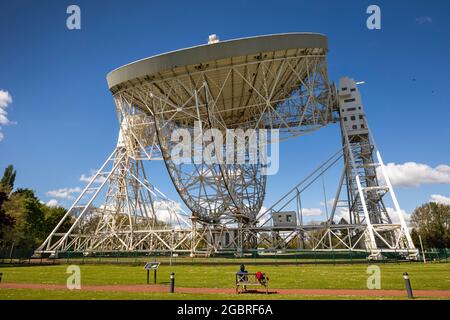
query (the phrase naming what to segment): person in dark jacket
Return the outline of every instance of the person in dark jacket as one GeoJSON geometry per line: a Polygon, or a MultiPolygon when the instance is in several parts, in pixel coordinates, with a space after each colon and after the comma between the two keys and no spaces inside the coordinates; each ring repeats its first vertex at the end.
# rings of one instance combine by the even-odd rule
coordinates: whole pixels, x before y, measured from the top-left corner
{"type": "Polygon", "coordinates": [[[245,270],[245,266],[246,265],[242,264],[240,266],[240,270],[236,273],[239,275],[244,275],[249,273],[247,272],[249,271],[245,270]]]}
{"type": "MultiPolygon", "coordinates": [[[[243,264],[240,265],[240,270],[236,273],[238,280],[238,282],[244,282],[248,281],[248,277],[247,276],[248,272],[249,271],[245,270],[245,265],[243,264]]],[[[244,286],[244,290],[246,290],[246,286],[244,286]]]]}

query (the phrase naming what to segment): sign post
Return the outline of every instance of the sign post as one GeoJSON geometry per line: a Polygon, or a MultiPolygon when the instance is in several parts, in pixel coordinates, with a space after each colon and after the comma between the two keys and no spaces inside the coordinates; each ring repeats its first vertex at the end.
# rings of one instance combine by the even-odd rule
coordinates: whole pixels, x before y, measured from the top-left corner
{"type": "Polygon", "coordinates": [[[159,262],[147,262],[144,267],[144,271],[145,269],[147,272],[147,284],[149,284],[149,274],[150,270],[153,270],[154,272],[154,284],[156,284],[157,272],[157,270],[160,264],[159,262]]]}

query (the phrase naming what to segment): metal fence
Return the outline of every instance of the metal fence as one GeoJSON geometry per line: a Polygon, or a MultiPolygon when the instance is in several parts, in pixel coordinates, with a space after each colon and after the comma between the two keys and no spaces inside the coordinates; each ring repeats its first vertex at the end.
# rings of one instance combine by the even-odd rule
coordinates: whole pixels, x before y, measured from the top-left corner
{"type": "MultiPolygon", "coordinates": [[[[164,254],[140,252],[123,252],[117,251],[98,253],[86,255],[81,252],[69,252],[59,253],[57,259],[51,259],[43,257],[36,259],[32,258],[33,253],[33,249],[11,248],[0,248],[0,264],[18,264],[22,265],[31,264],[134,264],[141,264],[147,261],[156,260],[164,264],[234,264],[238,263],[257,264],[271,263],[280,264],[337,264],[370,263],[368,257],[369,253],[360,251],[344,252],[303,251],[284,253],[262,253],[256,250],[245,252],[243,257],[236,257],[231,253],[219,253],[209,257],[190,257],[189,254],[164,254]]],[[[450,249],[431,249],[420,254],[419,261],[423,261],[424,256],[427,262],[448,262],[450,254],[450,249]]],[[[406,262],[406,258],[394,253],[382,253],[384,259],[379,262],[391,263],[406,262]]]]}

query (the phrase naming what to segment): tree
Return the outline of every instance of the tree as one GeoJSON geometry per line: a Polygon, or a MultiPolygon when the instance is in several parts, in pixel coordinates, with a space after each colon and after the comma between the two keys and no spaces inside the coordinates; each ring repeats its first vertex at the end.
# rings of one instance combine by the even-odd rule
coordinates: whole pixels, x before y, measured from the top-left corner
{"type": "Polygon", "coordinates": [[[44,225],[45,220],[44,215],[42,208],[42,204],[34,197],[30,197],[25,199],[24,204],[24,209],[23,213],[24,219],[24,235],[22,240],[22,244],[27,247],[33,248],[39,245],[44,236],[44,225]]]}
{"type": "Polygon", "coordinates": [[[25,198],[30,198],[35,200],[39,200],[38,199],[35,195],[34,191],[30,189],[26,189],[20,188],[21,189],[17,189],[13,194],[14,195],[21,196],[25,198]]]}
{"type": "Polygon", "coordinates": [[[14,224],[14,218],[6,213],[2,205],[6,202],[14,187],[14,184],[16,173],[12,165],[9,165],[4,171],[3,177],[0,181],[0,239],[3,240],[4,236],[14,224]]]}
{"type": "Polygon", "coordinates": [[[8,226],[2,229],[2,237],[3,243],[10,243],[14,242],[17,246],[19,239],[23,238],[24,231],[22,227],[23,225],[23,215],[24,207],[23,209],[24,199],[23,195],[13,192],[10,196],[6,198],[1,207],[4,212],[6,216],[11,217],[14,222],[8,226]]]}
{"type": "MultiPolygon", "coordinates": [[[[14,242],[16,246],[29,249],[35,248],[44,241],[46,236],[50,233],[62,217],[66,213],[66,209],[61,207],[50,207],[40,202],[35,195],[33,190],[27,189],[18,189],[12,193],[8,200],[3,204],[3,209],[7,215],[11,216],[14,220],[14,224],[10,228],[6,229],[2,237],[5,243],[10,243],[14,242]]],[[[68,218],[62,227],[62,230],[68,230],[73,222],[68,218]]]]}
{"type": "Polygon", "coordinates": [[[5,168],[3,176],[0,182],[1,187],[5,193],[9,194],[14,188],[14,184],[16,176],[16,171],[15,171],[13,166],[9,164],[9,166],[5,168]]]}
{"type": "Polygon", "coordinates": [[[425,248],[450,248],[450,206],[431,202],[423,205],[415,209],[411,216],[411,224],[413,228],[411,235],[416,246],[420,247],[419,236],[420,236],[425,248]]]}
{"type": "Polygon", "coordinates": [[[5,192],[0,191],[0,239],[4,239],[4,236],[6,232],[10,229],[11,229],[14,224],[14,218],[7,214],[3,208],[3,203],[7,200],[7,196],[5,192]]]}
{"type": "MultiPolygon", "coordinates": [[[[67,211],[64,207],[49,207],[46,205],[42,205],[42,209],[44,213],[44,218],[43,233],[45,237],[51,233],[55,227],[64,216],[67,211]]],[[[65,220],[59,229],[60,232],[67,232],[73,223],[73,218],[65,219],[65,220]]],[[[44,238],[41,239],[44,240],[44,238]]]]}
{"type": "MultiPolygon", "coordinates": [[[[60,207],[49,207],[41,202],[36,196],[33,190],[29,189],[18,189],[14,192],[14,184],[16,176],[16,172],[13,166],[9,165],[4,171],[3,176],[0,181],[0,239],[3,244],[10,244],[14,242],[15,246],[28,249],[35,248],[44,241],[45,237],[51,232],[65,214],[67,209],[60,207]]],[[[66,220],[59,230],[67,231],[73,222],[72,218],[66,220]]]]}
{"type": "Polygon", "coordinates": [[[7,201],[4,202],[3,207],[7,215],[11,216],[14,220],[14,225],[6,231],[3,237],[4,241],[8,243],[14,242],[16,246],[27,248],[34,245],[34,241],[31,240],[35,235],[37,231],[36,229],[42,227],[39,225],[34,225],[40,220],[39,217],[44,215],[40,211],[40,203],[32,190],[26,189],[19,189],[11,194],[7,201]]]}

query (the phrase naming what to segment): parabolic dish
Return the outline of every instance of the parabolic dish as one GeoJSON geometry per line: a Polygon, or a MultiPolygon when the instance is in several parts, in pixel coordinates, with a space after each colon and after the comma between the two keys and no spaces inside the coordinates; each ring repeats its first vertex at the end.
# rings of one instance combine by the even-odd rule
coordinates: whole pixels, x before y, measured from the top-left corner
{"type": "MultiPolygon", "coordinates": [[[[229,128],[255,121],[261,111],[259,104],[262,92],[266,92],[270,88],[270,101],[279,102],[291,96],[293,91],[299,88],[312,71],[305,64],[314,64],[314,59],[325,59],[328,48],[326,35],[311,33],[288,33],[286,34],[268,35],[224,41],[212,44],[207,44],[160,54],[125,65],[109,73],[107,77],[108,86],[113,94],[121,92],[126,94],[144,109],[145,99],[149,89],[153,92],[169,98],[174,105],[183,106],[185,112],[193,111],[193,100],[186,105],[186,100],[191,90],[195,89],[202,82],[206,82],[213,97],[220,97],[216,102],[216,110],[229,128]],[[260,62],[268,62],[262,66],[260,62]],[[230,67],[234,68],[230,74],[230,67]]],[[[185,125],[191,125],[191,119],[182,113],[175,115],[168,111],[166,117],[185,125]]],[[[295,121],[286,125],[296,127],[295,119],[287,119],[295,121]]],[[[317,91],[325,89],[317,87],[317,91]]]]}

